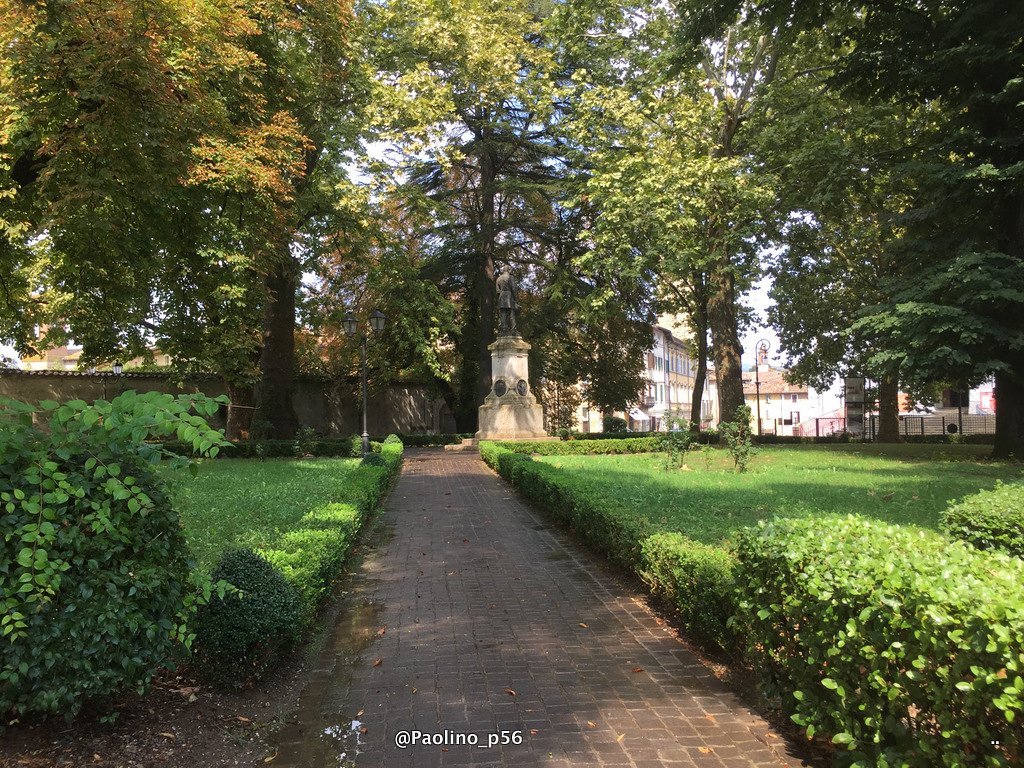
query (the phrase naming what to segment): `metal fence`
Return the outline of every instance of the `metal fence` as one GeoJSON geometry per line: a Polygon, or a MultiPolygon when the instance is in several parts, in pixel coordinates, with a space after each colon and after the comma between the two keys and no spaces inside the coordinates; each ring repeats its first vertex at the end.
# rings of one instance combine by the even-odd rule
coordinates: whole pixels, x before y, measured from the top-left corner
{"type": "MultiPolygon", "coordinates": [[[[995,415],[942,415],[933,414],[929,415],[899,415],[899,433],[906,437],[916,436],[962,434],[967,435],[986,435],[995,434],[995,415]]],[[[865,425],[868,439],[875,440],[878,432],[878,416],[872,414],[865,425]]]]}
{"type": "MultiPolygon", "coordinates": [[[[960,415],[933,414],[929,415],[899,415],[899,432],[905,437],[935,435],[947,435],[961,433],[965,435],[990,435],[995,433],[995,415],[960,415]]],[[[846,419],[842,417],[817,417],[800,423],[794,427],[793,434],[803,437],[824,437],[844,432],[846,428],[846,419]]],[[[878,414],[871,414],[865,417],[865,439],[872,441],[877,439],[879,423],[878,414]]]]}
{"type": "Polygon", "coordinates": [[[793,427],[793,434],[802,437],[823,437],[844,432],[846,429],[846,419],[842,417],[818,417],[801,422],[793,427]]]}

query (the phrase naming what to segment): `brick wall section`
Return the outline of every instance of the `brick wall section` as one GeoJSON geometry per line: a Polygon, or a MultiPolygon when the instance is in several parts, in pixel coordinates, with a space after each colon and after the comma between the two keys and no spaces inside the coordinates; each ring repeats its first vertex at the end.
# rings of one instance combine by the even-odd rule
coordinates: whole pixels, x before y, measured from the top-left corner
{"type": "MultiPolygon", "coordinates": [[[[34,372],[0,370],[0,396],[28,402],[47,400],[64,401],[78,399],[90,401],[100,398],[109,399],[126,390],[167,392],[173,394],[201,392],[210,396],[227,394],[223,381],[214,376],[190,378],[182,382],[166,374],[126,373],[121,376],[52,371],[34,372]]],[[[432,397],[426,386],[417,384],[393,384],[382,392],[371,395],[369,432],[376,436],[390,433],[455,432],[454,422],[444,399],[432,397]]],[[[346,436],[362,431],[358,399],[353,394],[353,386],[348,382],[332,382],[300,378],[296,383],[294,405],[301,424],[310,425],[325,435],[346,436]]],[[[222,418],[214,420],[215,426],[224,427],[222,418]]]]}

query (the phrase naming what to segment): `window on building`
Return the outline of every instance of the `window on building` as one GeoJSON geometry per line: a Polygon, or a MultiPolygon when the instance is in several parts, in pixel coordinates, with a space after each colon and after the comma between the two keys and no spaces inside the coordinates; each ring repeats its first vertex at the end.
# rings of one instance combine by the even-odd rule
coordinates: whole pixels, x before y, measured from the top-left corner
{"type": "Polygon", "coordinates": [[[769,404],[772,402],[771,397],[770,395],[765,395],[765,404],[769,404]]]}
{"type": "Polygon", "coordinates": [[[798,394],[792,394],[791,397],[791,402],[796,403],[798,402],[799,396],[798,394]]]}
{"type": "Polygon", "coordinates": [[[800,424],[800,411],[794,411],[790,413],[791,424],[800,424]]]}

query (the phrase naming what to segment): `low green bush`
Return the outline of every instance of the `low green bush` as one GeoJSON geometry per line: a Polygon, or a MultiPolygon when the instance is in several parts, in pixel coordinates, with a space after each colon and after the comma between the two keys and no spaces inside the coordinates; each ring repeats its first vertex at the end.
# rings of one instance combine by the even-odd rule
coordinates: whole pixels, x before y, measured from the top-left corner
{"type": "MultiPolygon", "coordinates": [[[[355,453],[352,452],[352,444],[350,438],[332,438],[312,437],[307,434],[300,440],[275,440],[243,441],[226,443],[218,455],[222,458],[289,458],[298,455],[311,455],[321,457],[347,457],[360,455],[361,449],[355,453]]],[[[169,441],[159,444],[164,450],[184,455],[191,455],[192,447],[185,443],[169,441]]]]}
{"type": "Polygon", "coordinates": [[[199,453],[214,453],[224,441],[194,410],[208,417],[216,413],[219,402],[203,397],[127,392],[110,401],[41,402],[38,407],[0,398],[0,660],[0,718],[36,711],[74,716],[87,700],[127,690],[145,690],[158,668],[169,664],[176,642],[188,639],[183,623],[191,597],[188,550],[164,480],[155,466],[167,453],[143,441],[176,435],[199,453]],[[33,417],[44,422],[43,429],[33,425],[33,417]]]}
{"type": "Polygon", "coordinates": [[[743,405],[737,408],[735,422],[723,422],[719,424],[719,430],[730,454],[733,459],[735,470],[740,473],[745,472],[754,452],[750,428],[751,410],[749,406],[743,405]]]}
{"type": "Polygon", "coordinates": [[[794,721],[838,745],[837,764],[863,766],[1016,766],[1024,743],[1024,562],[1004,555],[982,552],[934,533],[854,517],[778,520],[750,530],[740,537],[736,578],[740,594],[736,621],[744,635],[747,654],[768,695],[779,695],[794,721]]]}
{"type": "Polygon", "coordinates": [[[583,455],[649,453],[661,450],[659,437],[647,437],[612,440],[528,441],[511,441],[499,442],[502,446],[517,453],[544,455],[583,455]]]}
{"type": "Polygon", "coordinates": [[[941,519],[941,528],[948,535],[984,550],[1001,550],[1018,557],[1024,557],[1024,484],[1005,485],[998,481],[996,487],[970,496],[943,512],[941,519]]]}
{"type": "Polygon", "coordinates": [[[276,567],[254,551],[247,549],[225,552],[211,577],[216,581],[223,580],[237,588],[220,596],[213,596],[207,604],[199,608],[195,621],[196,641],[193,647],[198,669],[204,678],[221,688],[245,687],[261,677],[267,669],[292,650],[298,640],[300,631],[300,599],[295,589],[276,567]]]}
{"type": "Polygon", "coordinates": [[[475,433],[456,433],[452,434],[399,434],[398,437],[406,447],[416,447],[439,446],[461,443],[463,439],[472,438],[475,433]]]}
{"type": "MultiPolygon", "coordinates": [[[[528,498],[549,513],[552,517],[573,530],[586,542],[617,565],[634,571],[639,560],[641,541],[655,531],[643,515],[631,512],[613,500],[593,497],[567,483],[555,467],[531,460],[529,455],[510,449],[524,443],[494,443],[485,441],[480,444],[481,457],[528,498]]],[[[563,445],[567,444],[551,442],[543,444],[563,445]]]]}
{"type": "Polygon", "coordinates": [[[735,612],[736,603],[734,585],[735,557],[723,548],[696,542],[677,532],[662,532],[648,537],[642,543],[640,555],[639,574],[654,594],[669,602],[678,614],[684,629],[703,646],[725,652],[734,653],[738,645],[736,634],[728,622],[735,612]]]}
{"type": "MultiPolygon", "coordinates": [[[[567,439],[573,441],[616,440],[648,438],[663,438],[666,433],[652,431],[640,432],[619,431],[615,432],[597,432],[591,433],[571,432],[567,439]]],[[[717,444],[719,436],[716,430],[706,430],[698,432],[694,430],[691,434],[691,442],[699,444],[717,444]]]]}

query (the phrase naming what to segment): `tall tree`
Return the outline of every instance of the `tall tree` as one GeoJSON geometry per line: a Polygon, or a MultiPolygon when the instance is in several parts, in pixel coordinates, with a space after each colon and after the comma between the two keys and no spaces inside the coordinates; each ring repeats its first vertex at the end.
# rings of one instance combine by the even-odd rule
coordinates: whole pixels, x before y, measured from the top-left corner
{"type": "MultiPolygon", "coordinates": [[[[345,151],[355,144],[364,89],[350,49],[351,7],[327,0],[297,5],[276,1],[243,6],[181,0],[18,3],[4,0],[0,78],[6,84],[0,102],[0,167],[5,168],[2,260],[19,268],[6,294],[1,330],[29,345],[25,323],[47,319],[56,333],[68,333],[84,343],[87,357],[111,357],[137,352],[159,333],[159,321],[174,312],[167,300],[185,293],[167,287],[182,263],[230,278],[238,263],[227,264],[244,249],[248,273],[239,283],[249,293],[246,308],[262,310],[262,408],[279,435],[295,429],[290,397],[296,293],[301,259],[315,253],[320,241],[313,222],[329,218],[337,205],[345,151]],[[251,292],[252,275],[259,276],[260,292],[251,292]]],[[[224,280],[195,279],[205,289],[193,294],[212,327],[224,326],[216,289],[224,280]]],[[[231,358],[248,369],[248,354],[231,358]]]]}
{"type": "MultiPolygon", "coordinates": [[[[574,77],[577,140],[585,180],[581,194],[596,211],[591,262],[610,264],[649,283],[662,309],[689,314],[699,374],[706,371],[708,331],[716,365],[722,418],[728,420],[743,402],[739,328],[743,313],[739,300],[758,273],[757,246],[771,226],[771,177],[752,162],[746,128],[774,74],[779,49],[774,36],[736,26],[721,39],[695,34],[683,44],[679,29],[689,27],[688,4],[578,2],[566,5],[567,46],[579,67],[574,77]]],[[[700,391],[695,393],[692,415],[699,424],[700,391]]]]}
{"type": "Polygon", "coordinates": [[[900,274],[901,264],[893,249],[905,230],[902,219],[911,204],[915,181],[906,166],[922,143],[926,143],[936,120],[935,107],[910,110],[888,100],[871,105],[846,97],[831,80],[839,56],[825,30],[809,30],[793,37],[795,55],[782,62],[755,131],[758,157],[778,178],[778,205],[789,213],[769,262],[773,279],[769,317],[779,334],[792,377],[821,389],[829,387],[838,375],[867,375],[879,382],[880,419],[878,439],[883,442],[899,441],[898,412],[899,367],[893,360],[883,368],[871,357],[882,350],[887,339],[857,324],[865,309],[889,300],[887,281],[900,274]]]}
{"type": "Polygon", "coordinates": [[[969,384],[994,375],[996,383],[996,456],[1024,455],[1024,267],[1024,64],[1024,6],[1013,0],[903,0],[862,8],[862,4],[761,0],[755,11],[770,24],[784,18],[804,29],[826,27],[846,48],[833,79],[852,97],[867,100],[896,99],[911,109],[936,102],[948,118],[936,130],[929,147],[908,169],[921,180],[898,253],[903,265],[900,277],[891,281],[890,298],[863,318],[861,328],[890,340],[876,356],[879,364],[897,364],[906,375],[922,382],[954,379],[969,384]]]}

